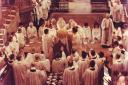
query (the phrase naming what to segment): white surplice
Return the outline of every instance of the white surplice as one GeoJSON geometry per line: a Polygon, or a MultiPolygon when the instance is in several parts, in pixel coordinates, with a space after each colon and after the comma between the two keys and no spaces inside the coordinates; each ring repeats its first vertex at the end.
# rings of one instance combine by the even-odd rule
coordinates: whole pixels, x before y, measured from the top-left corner
{"type": "Polygon", "coordinates": [[[30,38],[38,36],[37,35],[37,31],[35,26],[31,27],[28,27],[27,30],[27,37],[30,38]]]}
{"type": "Polygon", "coordinates": [[[69,67],[65,69],[63,75],[63,81],[64,85],[80,85],[79,77],[78,68],[76,67],[69,67]]]}
{"type": "Polygon", "coordinates": [[[9,43],[9,46],[12,52],[16,55],[19,53],[19,44],[17,42],[13,41],[9,43]]]}
{"type": "Polygon", "coordinates": [[[96,40],[100,41],[101,37],[101,29],[99,28],[93,28],[92,31],[92,38],[95,43],[96,40]]]}
{"type": "Polygon", "coordinates": [[[82,80],[82,76],[87,68],[89,67],[89,59],[81,59],[83,60],[79,60],[78,63],[79,74],[79,78],[81,82],[82,80]]]}
{"type": "Polygon", "coordinates": [[[123,36],[123,43],[124,47],[128,52],[128,30],[125,30],[123,36]]]}
{"type": "Polygon", "coordinates": [[[47,57],[52,57],[50,56],[49,55],[49,51],[51,46],[52,48],[53,41],[52,36],[49,34],[46,34],[42,35],[42,51],[44,51],[44,53],[46,56],[47,57]]]}
{"type": "Polygon", "coordinates": [[[83,81],[82,85],[98,85],[98,67],[96,66],[95,68],[91,68],[91,67],[87,69],[84,73],[82,77],[82,83],[83,81]]]}
{"type": "Polygon", "coordinates": [[[17,33],[17,42],[19,43],[19,47],[24,47],[25,43],[25,37],[23,33],[17,33]]]}
{"type": "Polygon", "coordinates": [[[14,74],[15,84],[16,85],[27,85],[26,82],[27,80],[26,77],[27,79],[26,74],[27,68],[25,64],[21,61],[14,61],[12,64],[14,74]]]}
{"type": "Polygon", "coordinates": [[[104,18],[102,21],[101,25],[102,31],[101,44],[104,45],[111,45],[112,43],[112,35],[114,28],[113,22],[111,18],[106,19],[108,18],[104,18]],[[108,31],[109,32],[106,31],[107,29],[108,31]],[[106,32],[107,32],[107,33],[106,34],[106,32]]]}
{"type": "Polygon", "coordinates": [[[84,39],[85,37],[84,42],[87,43],[85,42],[90,42],[92,39],[92,32],[90,27],[89,26],[87,27],[83,27],[84,35],[84,39]]]}

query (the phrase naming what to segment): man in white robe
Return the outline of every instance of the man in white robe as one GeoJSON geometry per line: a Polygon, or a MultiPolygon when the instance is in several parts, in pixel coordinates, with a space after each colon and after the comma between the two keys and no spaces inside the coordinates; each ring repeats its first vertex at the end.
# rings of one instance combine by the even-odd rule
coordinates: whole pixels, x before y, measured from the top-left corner
{"type": "Polygon", "coordinates": [[[125,30],[123,36],[123,43],[124,47],[128,52],[128,30],[125,30]]]}
{"type": "Polygon", "coordinates": [[[50,54],[50,48],[52,47],[53,41],[52,37],[49,33],[49,29],[45,29],[44,32],[44,34],[42,36],[42,50],[48,59],[49,58],[53,56],[49,56],[50,54]]]}
{"type": "Polygon", "coordinates": [[[94,60],[90,61],[89,67],[90,66],[84,73],[82,77],[82,85],[98,85],[98,69],[97,65],[96,65],[94,60]]]}
{"type": "Polygon", "coordinates": [[[116,72],[117,71],[119,73],[123,71],[123,60],[121,59],[121,55],[120,54],[116,54],[116,58],[113,62],[112,68],[112,72],[116,72]]]}
{"type": "Polygon", "coordinates": [[[109,14],[106,14],[106,15],[105,19],[104,17],[101,24],[102,32],[101,45],[111,46],[112,42],[112,35],[114,28],[113,22],[112,19],[111,19],[109,14]]]}
{"type": "Polygon", "coordinates": [[[78,63],[79,75],[80,79],[79,77],[80,81],[82,81],[82,76],[87,68],[89,67],[89,59],[87,57],[87,53],[83,51],[82,52],[82,60],[79,60],[78,63]]]}
{"type": "Polygon", "coordinates": [[[79,77],[78,68],[78,66],[77,68],[74,64],[73,66],[73,62],[72,59],[69,63],[68,61],[68,68],[65,69],[63,75],[63,84],[66,85],[80,85],[79,77]]]}
{"type": "Polygon", "coordinates": [[[26,82],[26,74],[27,68],[25,64],[21,61],[21,57],[17,57],[17,60],[12,63],[12,65],[14,73],[15,85],[27,85],[26,82]]]}
{"type": "Polygon", "coordinates": [[[43,75],[41,71],[35,68],[35,67],[32,63],[31,67],[27,72],[27,85],[44,85],[44,82],[46,82],[45,75],[43,75]]]}
{"type": "Polygon", "coordinates": [[[44,27],[42,26],[40,26],[38,32],[39,39],[41,39],[44,32],[44,27]]]}
{"type": "Polygon", "coordinates": [[[94,43],[101,40],[101,29],[100,28],[96,23],[94,27],[92,30],[92,42],[94,42],[94,43]]]}
{"type": "Polygon", "coordinates": [[[8,42],[6,43],[5,44],[5,48],[4,46],[5,50],[6,51],[4,51],[7,57],[9,57],[12,53],[11,49],[8,42]]]}
{"type": "Polygon", "coordinates": [[[88,23],[84,23],[83,32],[84,30],[84,44],[90,43],[92,39],[92,35],[90,25],[89,27],[88,23]]]}
{"type": "Polygon", "coordinates": [[[55,58],[52,62],[52,69],[53,73],[63,73],[66,66],[66,62],[62,59],[61,60],[62,54],[63,53],[56,53],[55,58]]]}
{"type": "Polygon", "coordinates": [[[22,48],[25,46],[25,38],[24,34],[23,34],[21,29],[18,29],[18,31],[16,35],[17,37],[17,42],[19,43],[19,47],[22,48]]]}
{"type": "Polygon", "coordinates": [[[115,0],[115,2],[113,4],[112,9],[114,9],[110,11],[113,11],[111,13],[113,20],[115,24],[115,26],[116,28],[120,26],[122,27],[123,26],[119,25],[120,23],[125,22],[125,12],[123,4],[122,5],[120,0],[115,0]]]}
{"type": "Polygon", "coordinates": [[[36,27],[32,24],[34,23],[30,22],[28,27],[27,30],[27,35],[28,39],[33,39],[33,38],[37,37],[37,32],[36,27]]]}
{"type": "Polygon", "coordinates": [[[19,52],[19,45],[16,41],[12,41],[12,39],[10,43],[9,41],[9,46],[13,54],[17,55],[19,52]]]}
{"type": "Polygon", "coordinates": [[[48,18],[48,13],[50,9],[51,4],[51,0],[36,0],[37,3],[35,4],[37,5],[36,8],[37,12],[36,10],[37,14],[38,20],[41,18],[45,20],[48,18]]]}
{"type": "Polygon", "coordinates": [[[57,28],[58,30],[63,28],[67,25],[66,24],[65,20],[61,17],[60,17],[57,22],[57,28]]]}
{"type": "Polygon", "coordinates": [[[72,28],[72,49],[78,50],[77,51],[79,54],[82,46],[82,43],[80,35],[78,32],[78,27],[76,26],[72,28]]]}
{"type": "Polygon", "coordinates": [[[18,29],[21,29],[22,33],[23,33],[25,38],[27,37],[27,35],[26,28],[22,25],[24,24],[20,23],[18,29]]]}
{"type": "Polygon", "coordinates": [[[122,52],[122,54],[121,58],[122,56],[124,60],[123,63],[123,69],[124,67],[123,71],[128,72],[128,52],[123,50],[122,50],[121,54],[122,52]]]}

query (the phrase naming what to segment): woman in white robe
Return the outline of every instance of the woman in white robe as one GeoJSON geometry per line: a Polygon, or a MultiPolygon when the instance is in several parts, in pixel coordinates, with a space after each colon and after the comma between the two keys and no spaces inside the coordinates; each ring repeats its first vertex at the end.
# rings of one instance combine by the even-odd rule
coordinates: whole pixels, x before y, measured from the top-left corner
{"type": "Polygon", "coordinates": [[[82,77],[82,85],[98,85],[98,68],[94,61],[92,61],[94,60],[90,61],[90,66],[84,73],[82,77]]]}
{"type": "Polygon", "coordinates": [[[36,37],[37,37],[37,30],[35,26],[34,26],[32,22],[30,22],[28,27],[27,30],[27,35],[28,39],[32,39],[36,37]]]}
{"type": "Polygon", "coordinates": [[[111,20],[109,13],[108,15],[107,13],[105,18],[103,18],[101,25],[102,31],[101,44],[102,45],[104,45],[111,46],[112,42],[112,34],[114,30],[114,27],[112,19],[111,20]]]}

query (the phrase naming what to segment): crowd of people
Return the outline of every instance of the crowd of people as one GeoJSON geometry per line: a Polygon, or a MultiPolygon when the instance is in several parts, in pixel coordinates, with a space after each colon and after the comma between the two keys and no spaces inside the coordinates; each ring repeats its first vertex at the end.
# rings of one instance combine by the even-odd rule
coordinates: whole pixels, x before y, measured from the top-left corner
{"type": "MultiPolygon", "coordinates": [[[[127,55],[127,29],[122,30],[121,28],[115,29],[112,20],[109,15],[110,14],[106,14],[106,16],[101,23],[101,27],[99,22],[95,22],[93,27],[89,26],[89,25],[86,21],[83,26],[78,25],[73,19],[70,19],[68,23],[66,23],[64,19],[61,17],[57,20],[53,18],[49,20],[45,21],[45,23],[41,26],[40,27],[38,31],[31,21],[28,26],[26,30],[25,28],[21,23],[19,26],[16,33],[10,33],[12,34],[8,37],[8,41],[5,45],[2,50],[3,54],[3,56],[7,58],[7,61],[8,65],[12,67],[14,76],[15,84],[16,85],[44,85],[57,84],[56,79],[50,80],[49,79],[51,78],[48,78],[51,73],[56,74],[58,74],[62,76],[62,81],[60,85],[64,84],[65,85],[103,85],[107,80],[107,85],[108,85],[108,83],[112,83],[114,85],[122,85],[122,83],[126,83],[127,79],[126,75],[127,75],[128,67],[127,69],[128,64],[127,55]],[[110,63],[103,51],[101,51],[98,53],[93,49],[91,47],[89,51],[84,47],[89,44],[94,44],[95,46],[95,43],[100,43],[101,47],[110,48],[111,48],[110,53],[113,59],[112,60],[112,65],[109,65],[110,63]],[[25,53],[24,50],[26,43],[35,42],[36,37],[40,42],[41,40],[41,51],[37,54],[34,49],[29,53],[25,53]]],[[[127,24],[123,27],[127,28],[127,24]]]]}
{"type": "Polygon", "coordinates": [[[86,22],[82,25],[79,25],[74,19],[70,19],[67,23],[62,16],[58,20],[54,18],[46,20],[45,21],[39,28],[38,30],[36,26],[34,26],[33,22],[30,22],[28,27],[26,28],[24,27],[22,23],[20,23],[18,29],[17,27],[17,32],[13,33],[11,33],[8,37],[7,41],[2,49],[0,54],[2,58],[6,58],[6,63],[12,70],[14,78],[15,84],[16,85],[110,85],[127,85],[128,83],[128,77],[127,79],[128,71],[128,57],[127,59],[128,53],[128,28],[127,24],[121,25],[114,25],[113,20],[110,16],[110,14],[106,14],[106,17],[104,17],[101,23],[95,21],[93,26],[90,26],[88,22],[86,22]],[[37,42],[37,38],[41,43],[41,48],[40,52],[36,53],[35,50],[37,49],[33,49],[31,50],[33,51],[28,53],[24,52],[25,45],[33,42],[37,42]],[[98,52],[92,48],[88,49],[84,48],[90,44],[95,45],[97,45],[97,43],[103,48],[108,50],[110,54],[111,55],[106,55],[102,50],[98,52]],[[52,76],[54,75],[59,75],[61,80],[58,80],[57,76],[52,76]],[[108,57],[112,57],[112,61],[108,61],[108,57]]]}

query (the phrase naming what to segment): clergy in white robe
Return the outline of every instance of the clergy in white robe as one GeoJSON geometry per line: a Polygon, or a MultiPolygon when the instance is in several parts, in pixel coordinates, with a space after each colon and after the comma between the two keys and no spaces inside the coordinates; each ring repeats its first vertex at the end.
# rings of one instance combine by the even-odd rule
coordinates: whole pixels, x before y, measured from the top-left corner
{"type": "Polygon", "coordinates": [[[96,50],[90,49],[89,53],[89,57],[90,59],[95,61],[97,64],[98,58],[98,54],[94,51],[96,50]]]}
{"type": "Polygon", "coordinates": [[[82,85],[98,85],[98,69],[97,65],[96,65],[94,60],[93,60],[91,61],[90,62],[89,67],[84,73],[82,77],[82,85]]]}
{"type": "Polygon", "coordinates": [[[11,40],[11,42],[9,42],[9,46],[13,54],[17,55],[19,52],[19,43],[16,42],[11,40]]]}
{"type": "Polygon", "coordinates": [[[124,59],[123,66],[124,70],[122,71],[128,72],[128,51],[126,51],[122,50],[121,54],[122,52],[122,56],[120,56],[124,59]]]}
{"type": "Polygon", "coordinates": [[[87,57],[87,53],[84,51],[82,51],[82,60],[79,60],[78,63],[79,76],[80,81],[82,81],[82,76],[87,68],[89,67],[89,59],[87,57]]]}
{"type": "Polygon", "coordinates": [[[57,29],[57,22],[55,18],[53,18],[49,21],[51,22],[51,27],[57,29]]]}
{"type": "Polygon", "coordinates": [[[112,35],[114,28],[113,22],[112,19],[111,19],[109,14],[106,14],[106,15],[105,19],[104,17],[101,24],[102,32],[101,45],[104,45],[111,46],[112,42],[112,35]]]}
{"type": "Polygon", "coordinates": [[[74,65],[73,66],[73,62],[68,62],[68,68],[65,69],[63,75],[63,84],[66,85],[80,85],[79,76],[78,69],[79,68],[74,65]]]}
{"type": "Polygon", "coordinates": [[[114,9],[110,11],[113,11],[111,12],[113,19],[113,21],[117,23],[121,22],[125,22],[125,13],[123,3],[122,5],[120,0],[116,0],[114,3],[112,8],[114,9]]]}
{"type": "Polygon", "coordinates": [[[41,70],[45,70],[45,69],[44,65],[39,61],[41,60],[39,56],[39,55],[36,54],[35,57],[33,64],[35,65],[36,69],[41,70]]]}
{"type": "Polygon", "coordinates": [[[64,28],[66,24],[65,20],[61,17],[60,17],[57,22],[57,28],[58,30],[64,28]]]}
{"type": "Polygon", "coordinates": [[[38,7],[40,19],[41,18],[46,20],[48,18],[48,14],[51,4],[51,0],[36,0],[40,3],[38,3],[39,9],[38,7]]]}
{"type": "Polygon", "coordinates": [[[51,35],[49,33],[49,29],[45,29],[44,32],[44,34],[42,36],[42,50],[46,56],[47,58],[51,59],[52,56],[49,56],[51,52],[49,52],[53,50],[51,48],[53,44],[53,39],[51,35]]]}
{"type": "Polygon", "coordinates": [[[32,39],[36,37],[37,37],[37,30],[35,26],[34,26],[32,22],[30,22],[28,27],[27,30],[27,35],[28,39],[32,39]]]}
{"type": "Polygon", "coordinates": [[[17,60],[12,63],[13,71],[14,73],[15,85],[27,85],[26,82],[26,74],[27,68],[23,61],[21,61],[21,57],[17,57],[17,60]]]}
{"type": "Polygon", "coordinates": [[[89,27],[88,23],[84,23],[83,29],[84,33],[84,44],[90,43],[92,39],[92,32],[90,26],[89,27]]]}
{"type": "Polygon", "coordinates": [[[34,62],[35,56],[34,54],[30,53],[29,52],[24,60],[25,64],[26,64],[27,68],[30,68],[31,64],[34,62]]]}
{"type": "Polygon", "coordinates": [[[99,79],[98,83],[99,85],[103,85],[103,81],[104,73],[104,63],[106,59],[105,60],[104,53],[102,51],[98,53],[99,59],[98,57],[97,63],[96,61],[98,68],[98,70],[99,74],[98,72],[99,79]]]}
{"type": "Polygon", "coordinates": [[[82,46],[82,43],[80,35],[78,32],[78,27],[76,26],[77,27],[73,27],[72,30],[72,49],[76,49],[78,52],[79,54],[80,52],[80,50],[82,46]]]}
{"type": "Polygon", "coordinates": [[[101,30],[97,22],[96,24],[95,22],[94,27],[92,30],[92,42],[96,42],[101,40],[101,30]]]}
{"type": "Polygon", "coordinates": [[[9,57],[12,53],[12,51],[10,47],[8,42],[4,44],[6,45],[4,46],[5,50],[4,51],[7,57],[9,57]]]}
{"type": "Polygon", "coordinates": [[[45,27],[41,26],[40,25],[38,32],[39,39],[41,39],[44,32],[45,27]]]}
{"type": "Polygon", "coordinates": [[[77,26],[77,22],[73,19],[70,19],[67,24],[66,24],[64,28],[68,30],[70,32],[73,27],[76,26],[77,26]]]}
{"type": "Polygon", "coordinates": [[[127,85],[128,83],[126,82],[127,80],[125,76],[121,75],[117,81],[117,84],[115,85],[127,85]]]}
{"type": "Polygon", "coordinates": [[[19,47],[22,48],[25,46],[25,38],[24,34],[23,34],[21,29],[18,29],[17,36],[16,34],[17,38],[17,42],[19,43],[19,47]]]}
{"type": "Polygon", "coordinates": [[[121,55],[120,54],[116,54],[116,58],[113,62],[112,68],[112,72],[116,72],[115,71],[119,72],[119,73],[123,71],[123,60],[121,59],[121,55]]]}
{"type": "Polygon", "coordinates": [[[52,62],[52,72],[55,73],[63,73],[65,68],[66,68],[66,62],[65,61],[61,59],[62,55],[62,53],[56,53],[55,58],[52,62]]]}
{"type": "Polygon", "coordinates": [[[125,30],[123,36],[123,43],[124,47],[128,52],[128,30],[125,30]]]}
{"type": "Polygon", "coordinates": [[[27,71],[27,85],[44,85],[44,82],[46,82],[45,75],[42,75],[42,72],[40,70],[36,69],[34,65],[32,63],[30,70],[27,71]],[[44,80],[43,81],[43,79],[44,79],[44,80]]]}
{"type": "Polygon", "coordinates": [[[80,56],[80,55],[77,50],[73,49],[72,50],[72,54],[71,55],[73,56],[73,60],[76,62],[79,60],[80,56]]]}
{"type": "Polygon", "coordinates": [[[26,28],[22,25],[24,24],[20,23],[18,29],[22,29],[21,30],[25,37],[27,37],[27,35],[26,28]]]}
{"type": "Polygon", "coordinates": [[[51,68],[50,70],[51,64],[49,59],[45,59],[45,60],[40,61],[44,67],[45,69],[45,71],[50,72],[51,68]]]}

